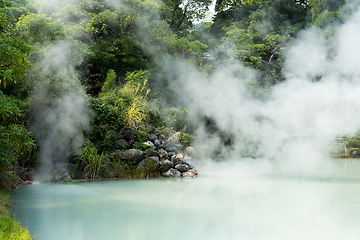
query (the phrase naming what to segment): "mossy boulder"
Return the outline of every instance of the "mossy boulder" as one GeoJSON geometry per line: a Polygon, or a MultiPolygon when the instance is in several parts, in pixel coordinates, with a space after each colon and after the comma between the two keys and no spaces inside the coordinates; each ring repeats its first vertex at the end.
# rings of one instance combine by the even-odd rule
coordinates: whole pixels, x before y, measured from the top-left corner
{"type": "Polygon", "coordinates": [[[129,163],[139,164],[145,157],[144,158],[144,154],[142,151],[135,149],[129,149],[131,150],[124,151],[116,150],[114,153],[115,160],[119,160],[122,161],[129,163]]]}

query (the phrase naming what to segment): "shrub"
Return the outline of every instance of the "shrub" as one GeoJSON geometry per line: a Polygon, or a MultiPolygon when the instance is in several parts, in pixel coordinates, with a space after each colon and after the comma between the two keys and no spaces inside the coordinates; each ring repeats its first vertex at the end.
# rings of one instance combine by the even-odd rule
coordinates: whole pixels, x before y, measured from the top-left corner
{"type": "Polygon", "coordinates": [[[85,143],[80,156],[80,161],[84,168],[84,175],[83,173],[84,178],[89,179],[93,178],[92,179],[100,177],[100,173],[104,170],[105,166],[104,160],[105,156],[103,153],[99,156],[98,152],[97,154],[97,150],[89,141],[85,142],[85,143]]]}
{"type": "Polygon", "coordinates": [[[179,138],[181,145],[182,148],[185,148],[192,145],[194,141],[195,137],[193,135],[186,133],[180,132],[180,136],[179,138]]]}
{"type": "Polygon", "coordinates": [[[174,128],[175,131],[185,131],[187,127],[188,122],[187,119],[187,114],[188,112],[186,108],[180,108],[170,107],[172,108],[162,109],[161,107],[160,113],[164,122],[166,126],[174,128]]]}
{"type": "Polygon", "coordinates": [[[111,82],[113,77],[109,71],[109,78],[102,89],[104,89],[99,96],[98,101],[94,101],[93,107],[97,114],[101,114],[97,117],[97,121],[104,123],[111,123],[117,125],[125,124],[129,127],[136,127],[143,124],[149,117],[151,108],[150,106],[151,101],[147,98],[150,91],[147,87],[147,71],[135,71],[127,74],[126,82],[120,89],[120,87],[110,90],[108,86],[112,85],[107,82],[111,82]]]}
{"type": "Polygon", "coordinates": [[[26,130],[24,126],[16,123],[20,118],[24,117],[28,104],[13,97],[5,95],[0,90],[0,169],[12,164],[16,162],[16,156],[22,152],[31,150],[33,146],[35,146],[30,133],[26,130]]]}
{"type": "Polygon", "coordinates": [[[112,69],[110,69],[107,73],[104,85],[102,86],[101,91],[103,93],[105,93],[115,89],[116,87],[116,74],[114,70],[112,69]]]}

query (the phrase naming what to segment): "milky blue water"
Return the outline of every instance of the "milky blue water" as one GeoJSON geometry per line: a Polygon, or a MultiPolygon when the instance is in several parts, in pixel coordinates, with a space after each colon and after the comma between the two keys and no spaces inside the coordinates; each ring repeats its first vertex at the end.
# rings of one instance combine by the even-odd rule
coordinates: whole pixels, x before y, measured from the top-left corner
{"type": "Polygon", "coordinates": [[[360,239],[360,165],[358,160],[336,161],[336,171],[329,175],[309,176],[270,175],[236,176],[229,177],[206,174],[193,179],[158,179],[103,181],[68,184],[42,184],[24,187],[15,191],[12,196],[15,201],[13,211],[17,220],[27,227],[37,240],[90,240],[94,239],[149,240],[173,239],[220,240],[266,240],[303,240],[360,239]]]}

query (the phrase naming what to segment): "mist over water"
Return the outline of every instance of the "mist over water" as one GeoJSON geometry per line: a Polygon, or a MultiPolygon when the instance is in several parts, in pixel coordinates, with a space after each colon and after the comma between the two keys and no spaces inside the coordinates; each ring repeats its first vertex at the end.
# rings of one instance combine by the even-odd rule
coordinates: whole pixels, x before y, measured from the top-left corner
{"type": "MultiPolygon", "coordinates": [[[[344,168],[344,162],[337,162],[337,178],[305,178],[249,176],[202,176],[192,179],[151,179],[112,181],[103,181],[73,184],[42,184],[19,189],[12,195],[15,201],[14,208],[16,219],[29,228],[35,238],[39,240],[51,239],[55,240],[62,239],[86,240],[105,239],[198,239],[208,239],[212,240],[225,239],[233,240],[238,239],[270,240],[307,239],[313,240],[320,239],[358,239],[360,232],[358,223],[360,219],[358,170],[360,166],[358,161],[348,161],[349,168],[344,168]]],[[[318,174],[322,175],[322,169],[318,169],[318,174]]]]}
{"type": "MultiPolygon", "coordinates": [[[[359,61],[357,57],[359,53],[360,29],[359,12],[358,7],[344,24],[330,26],[326,29],[310,28],[299,33],[288,45],[285,55],[284,73],[286,80],[272,87],[266,100],[256,98],[250,93],[251,89],[247,83],[256,78],[256,73],[240,65],[228,66],[224,64],[218,67],[215,73],[210,76],[204,74],[192,67],[181,63],[177,64],[177,68],[167,72],[176,72],[179,76],[176,80],[181,82],[174,84],[178,92],[183,92],[183,101],[191,113],[190,118],[193,122],[198,136],[198,147],[204,146],[208,149],[218,149],[221,144],[221,139],[218,135],[209,133],[201,120],[198,116],[206,116],[214,120],[219,130],[231,134],[234,143],[232,147],[224,147],[219,151],[230,160],[238,161],[242,158],[245,166],[249,166],[248,156],[264,160],[264,165],[268,167],[269,159],[283,172],[299,174],[311,174],[315,169],[326,167],[330,157],[329,144],[333,138],[355,135],[360,128],[360,80],[359,61]]],[[[230,164],[228,170],[234,172],[234,164],[230,164]]],[[[218,171],[218,165],[214,163],[213,170],[218,171]]],[[[274,166],[270,165],[267,171],[272,171],[274,166]]],[[[258,168],[259,162],[251,164],[258,168]]]]}

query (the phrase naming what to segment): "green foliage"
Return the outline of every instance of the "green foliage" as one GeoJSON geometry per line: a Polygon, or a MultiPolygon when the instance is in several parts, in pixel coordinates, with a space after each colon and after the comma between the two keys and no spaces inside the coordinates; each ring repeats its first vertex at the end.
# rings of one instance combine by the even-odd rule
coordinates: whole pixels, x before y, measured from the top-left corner
{"type": "Polygon", "coordinates": [[[64,39],[65,35],[64,30],[60,21],[58,20],[54,21],[46,14],[40,14],[30,13],[29,15],[25,15],[21,16],[17,24],[16,28],[20,37],[25,40],[30,44],[34,45],[36,44],[40,44],[42,45],[48,42],[53,42],[59,39],[64,39]]]}
{"type": "Polygon", "coordinates": [[[94,124],[97,125],[104,124],[108,124],[114,128],[116,129],[120,129],[125,125],[123,113],[122,108],[120,107],[115,106],[112,101],[106,101],[99,99],[95,98],[91,98],[91,107],[94,112],[95,117],[94,118],[94,124]]]}
{"type": "Polygon", "coordinates": [[[132,138],[136,141],[134,142],[139,144],[137,148],[138,149],[145,152],[149,150],[152,150],[152,146],[145,145],[142,143],[149,141],[150,139],[149,133],[145,131],[139,130],[137,135],[132,138]]]}
{"type": "Polygon", "coordinates": [[[28,106],[26,102],[18,100],[14,97],[4,95],[0,90],[0,169],[12,164],[16,162],[16,155],[21,153],[23,151],[30,151],[35,145],[31,137],[31,134],[26,130],[24,126],[15,123],[21,118],[24,117],[25,112],[28,106]]]}
{"type": "Polygon", "coordinates": [[[184,108],[180,108],[170,107],[172,108],[167,108],[165,109],[161,108],[160,111],[160,115],[163,121],[167,127],[171,127],[176,131],[185,131],[187,127],[188,123],[187,114],[188,114],[188,110],[184,108]]]}
{"type": "Polygon", "coordinates": [[[16,158],[17,154],[19,154],[23,151],[30,151],[35,145],[31,137],[31,135],[23,126],[15,124],[5,126],[0,126],[0,169],[13,164],[17,162],[16,158]]]}
{"type": "Polygon", "coordinates": [[[313,25],[321,27],[327,26],[327,25],[337,21],[340,19],[338,12],[338,9],[346,2],[343,0],[336,1],[328,0],[310,0],[312,17],[312,21],[313,25]]]}
{"type": "Polygon", "coordinates": [[[139,69],[146,69],[148,59],[143,55],[138,43],[134,39],[136,20],[136,15],[125,8],[111,9],[104,9],[100,12],[96,13],[90,13],[91,17],[86,29],[94,35],[95,44],[91,46],[92,53],[90,56],[89,63],[92,67],[92,74],[98,74],[102,75],[109,69],[114,69],[114,71],[122,77],[128,71],[133,71],[139,69]]]}
{"type": "Polygon", "coordinates": [[[88,141],[84,143],[84,145],[82,151],[80,155],[80,159],[81,163],[84,168],[84,178],[88,179],[92,179],[100,177],[100,173],[104,170],[105,164],[104,162],[105,156],[103,153],[99,156],[99,155],[96,148],[88,141]]]}
{"type": "Polygon", "coordinates": [[[163,7],[161,11],[161,16],[167,23],[172,31],[180,34],[189,30],[192,26],[192,22],[203,18],[208,10],[209,6],[212,2],[211,0],[191,0],[187,1],[183,0],[163,0],[163,7]]]}
{"type": "Polygon", "coordinates": [[[101,104],[97,104],[97,111],[105,117],[99,121],[105,123],[109,120],[115,120],[112,116],[116,116],[118,120],[121,124],[112,123],[118,126],[120,126],[123,122],[124,124],[130,127],[136,127],[144,123],[149,117],[151,109],[150,106],[150,102],[148,99],[148,95],[150,91],[147,87],[147,71],[140,71],[142,70],[129,73],[127,73],[126,82],[123,86],[112,90],[107,92],[101,92],[98,99],[101,104]],[[110,116],[106,116],[106,114],[102,114],[102,112],[107,112],[112,114],[110,116]]]}
{"type": "Polygon", "coordinates": [[[193,142],[194,142],[195,138],[193,135],[186,133],[180,132],[179,140],[182,148],[185,148],[189,146],[192,146],[193,142]]]}
{"type": "Polygon", "coordinates": [[[351,148],[360,148],[360,137],[358,136],[353,136],[355,137],[345,138],[347,139],[343,142],[346,147],[350,149],[351,148]]]}
{"type": "Polygon", "coordinates": [[[10,19],[8,15],[6,15],[6,8],[0,10],[0,68],[0,85],[6,87],[7,84],[13,82],[15,83],[23,79],[28,70],[33,66],[27,59],[29,55],[33,50],[33,48],[25,43],[20,39],[14,35],[13,29],[11,28],[10,19]]]}
{"type": "Polygon", "coordinates": [[[256,85],[262,88],[267,88],[275,83],[284,79],[281,72],[283,64],[283,54],[288,40],[298,32],[310,24],[309,13],[310,7],[306,1],[279,0],[255,1],[225,1],[217,1],[219,11],[214,18],[214,23],[211,27],[211,32],[215,34],[218,38],[222,38],[223,44],[220,45],[220,49],[224,49],[227,55],[217,56],[229,62],[241,60],[244,65],[251,66],[259,70],[260,76],[256,85]]]}
{"type": "Polygon", "coordinates": [[[10,198],[9,193],[7,193],[2,190],[0,190],[0,239],[4,239],[4,240],[8,239],[17,240],[29,240],[33,238],[31,236],[27,229],[21,227],[20,223],[15,221],[14,219],[10,218],[9,213],[9,209],[11,206],[11,202],[10,198]]]}
{"type": "Polygon", "coordinates": [[[102,87],[101,92],[104,93],[108,92],[115,89],[116,87],[116,74],[114,70],[113,69],[109,69],[108,73],[107,73],[104,85],[102,87]]]}

